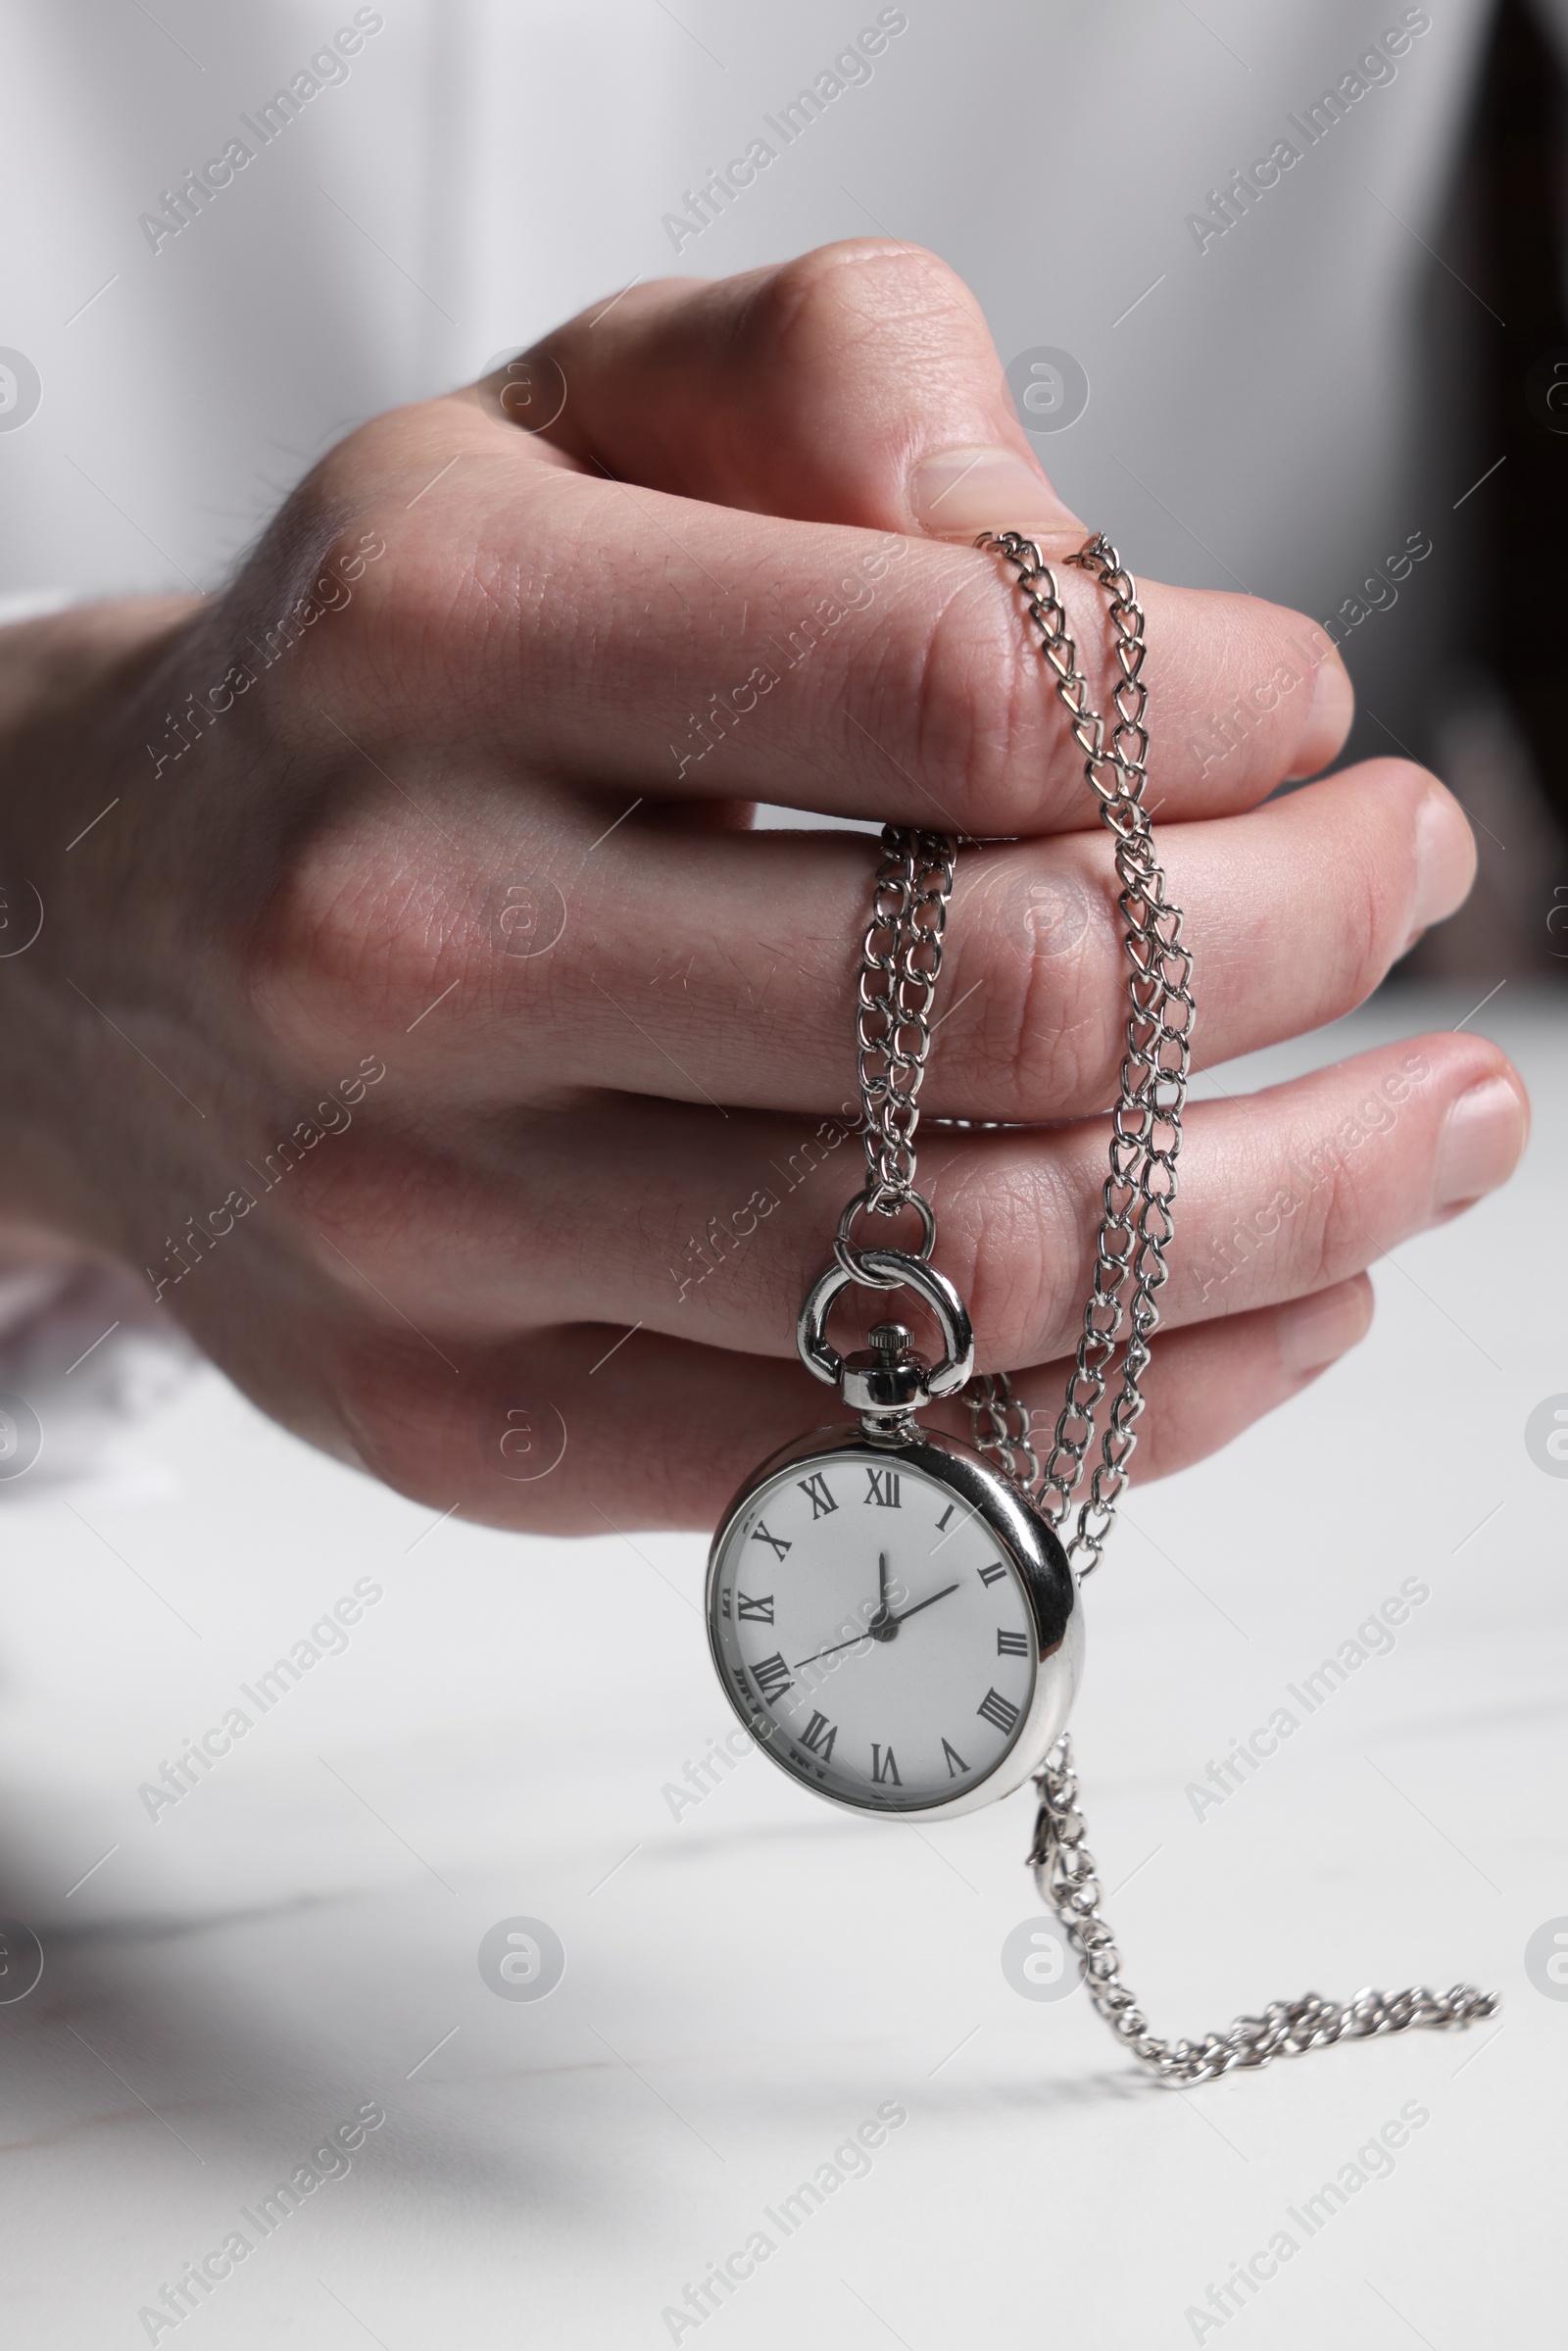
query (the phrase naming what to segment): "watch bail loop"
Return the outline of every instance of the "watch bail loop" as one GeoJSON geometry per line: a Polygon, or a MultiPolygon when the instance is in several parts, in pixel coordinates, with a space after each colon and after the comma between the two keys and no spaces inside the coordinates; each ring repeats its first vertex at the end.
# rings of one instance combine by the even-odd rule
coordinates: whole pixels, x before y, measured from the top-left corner
{"type": "Polygon", "coordinates": [[[922,1257],[887,1249],[846,1250],[855,1263],[834,1262],[819,1276],[803,1304],[796,1329],[800,1357],[818,1380],[842,1388],[847,1402],[878,1412],[906,1412],[961,1389],[971,1375],[974,1351],[973,1328],[962,1299],[952,1283],[922,1257]],[[870,1355],[849,1361],[825,1339],[826,1322],[833,1303],[851,1284],[880,1290],[906,1287],[932,1311],[942,1335],[944,1355],[936,1366],[929,1368],[909,1348],[901,1325],[885,1324],[874,1337],[870,1355]],[[860,1403],[859,1390],[866,1390],[866,1401],[860,1403]],[[896,1331],[897,1346],[888,1344],[896,1331]]]}

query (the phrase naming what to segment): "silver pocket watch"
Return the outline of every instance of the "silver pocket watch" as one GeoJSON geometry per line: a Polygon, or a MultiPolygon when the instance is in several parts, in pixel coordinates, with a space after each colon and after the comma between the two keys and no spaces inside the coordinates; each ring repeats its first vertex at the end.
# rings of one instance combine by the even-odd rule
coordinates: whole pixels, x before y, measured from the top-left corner
{"type": "Polygon", "coordinates": [[[1080,1676],[1084,1621],[1073,1576],[1056,1534],[1027,1496],[969,1445],[919,1424],[917,1410],[968,1382],[974,1350],[968,1316],[954,1287],[928,1264],[894,1251],[867,1250],[860,1262],[881,1287],[897,1281],[920,1294],[941,1326],[946,1352],[934,1369],[921,1360],[902,1324],[879,1324],[868,1348],[841,1357],[824,1337],[828,1308],[854,1276],[836,1263],[814,1284],[799,1318],[802,1358],[859,1418],[807,1433],[761,1463],[734,1498],[713,1540],[708,1585],[708,1625],[714,1664],[735,1711],[772,1761],[814,1793],[848,1810],[921,1820],[952,1818],[1012,1792],[1039,1769],[1065,1725],[1080,1676]]]}
{"type": "Polygon", "coordinates": [[[1125,1983],[1088,1842],[1066,1724],[1083,1667],[1082,1583],[1098,1566],[1129,1471],[1172,1233],[1193,1021],[1192,959],[1156,856],[1148,808],[1144,617],[1133,582],[1102,536],[1067,559],[1106,591],[1116,678],[1109,725],[1092,708],[1054,575],[1031,541],[1010,532],[979,541],[1012,565],[1114,851],[1128,965],[1124,1047],[1093,1272],[1064,1400],[1045,1462],[1036,1456],[1029,1415],[1001,1372],[974,1379],[970,1316],[952,1282],[932,1265],[936,1216],[914,1185],[914,1140],[957,843],[943,835],[888,827],[859,968],[856,1037],[868,1180],[842,1214],[832,1259],[801,1306],[796,1341],[808,1370],[838,1391],[849,1417],[788,1443],[747,1478],[714,1535],[706,1584],[711,1657],[730,1705],[769,1760],[815,1796],[851,1813],[918,1823],[958,1817],[1035,1781],[1040,1802],[1028,1860],[1095,2006],[1128,2053],[1179,2087],[1336,2042],[1423,2027],[1457,2028],[1493,2014],[1498,2001],[1470,1984],[1277,2000],[1198,2042],[1157,2038],[1125,1983]],[[865,1348],[842,1355],[826,1337],[829,1311],[848,1288],[914,1294],[937,1324],[944,1351],[929,1365],[901,1322],[880,1322],[865,1348]],[[858,1247],[852,1233],[859,1214],[886,1219],[913,1211],[922,1225],[918,1251],[858,1247]],[[965,1391],[975,1445],[920,1423],[920,1410],[965,1391]],[[1097,1419],[1113,1377],[1116,1384],[1097,1445],[1097,1419]]]}

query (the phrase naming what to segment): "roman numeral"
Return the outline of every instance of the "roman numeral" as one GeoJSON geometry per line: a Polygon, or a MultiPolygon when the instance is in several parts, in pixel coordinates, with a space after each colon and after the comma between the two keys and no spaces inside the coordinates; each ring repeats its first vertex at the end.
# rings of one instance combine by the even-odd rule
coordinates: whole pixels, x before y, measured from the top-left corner
{"type": "Polygon", "coordinates": [[[820,1711],[813,1710],[809,1721],[801,1736],[803,1743],[825,1762],[830,1761],[837,1734],[837,1726],[831,1725],[820,1711]]]}
{"type": "Polygon", "coordinates": [[[988,1586],[1001,1579],[1005,1575],[1005,1568],[1002,1563],[996,1562],[978,1570],[983,1585],[988,1586]]]}
{"type": "Polygon", "coordinates": [[[992,1688],[976,1710],[977,1714],[1005,1735],[1012,1731],[1019,1717],[1020,1709],[992,1688]]]}
{"type": "Polygon", "coordinates": [[[942,1743],[943,1751],[950,1778],[961,1774],[966,1774],[971,1768],[944,1737],[942,1743]]]}
{"type": "Polygon", "coordinates": [[[728,1588],[722,1588],[720,1593],[720,1599],[721,1619],[730,1620],[732,1613],[732,1590],[728,1588]]]}
{"type": "Polygon", "coordinates": [[[885,1764],[882,1760],[882,1750],[879,1744],[872,1743],[872,1780],[875,1785],[888,1783],[902,1787],[902,1780],[891,1745],[886,1749],[885,1764]]]}
{"type": "MultiPolygon", "coordinates": [[[[1008,1655],[1027,1656],[1029,1648],[1028,1638],[1023,1634],[999,1629],[997,1633],[997,1655],[1008,1655]]],[[[743,1599],[741,1614],[746,1614],[747,1610],[743,1599]]],[[[771,1621],[771,1611],[767,1621],[771,1621]]]]}
{"type": "Polygon", "coordinates": [[[951,1503],[936,1523],[938,1532],[945,1531],[956,1507],[956,1503],[951,1503]]]}
{"type": "Polygon", "coordinates": [[[901,1507],[900,1474],[890,1469],[882,1470],[866,1467],[869,1491],[862,1498],[866,1507],[875,1504],[887,1507],[901,1507]]]}
{"type": "Polygon", "coordinates": [[[826,1484],[824,1474],[815,1472],[810,1478],[798,1482],[810,1500],[812,1508],[812,1524],[820,1517],[836,1511],[838,1505],[826,1484]]]}
{"type": "Polygon", "coordinates": [[[771,1657],[757,1662],[752,1668],[753,1677],[765,1702],[771,1706],[792,1685],[789,1669],[780,1652],[775,1652],[771,1657]]]}
{"type": "Polygon", "coordinates": [[[739,1619],[761,1622],[771,1625],[774,1621],[774,1598],[772,1594],[753,1598],[742,1592],[737,1594],[738,1605],[737,1614],[739,1619]]]}
{"type": "Polygon", "coordinates": [[[782,1561],[792,1546],[790,1540],[780,1540],[772,1536],[765,1528],[765,1524],[760,1521],[758,1526],[753,1532],[751,1540],[762,1541],[770,1545],[778,1559],[782,1561]]]}

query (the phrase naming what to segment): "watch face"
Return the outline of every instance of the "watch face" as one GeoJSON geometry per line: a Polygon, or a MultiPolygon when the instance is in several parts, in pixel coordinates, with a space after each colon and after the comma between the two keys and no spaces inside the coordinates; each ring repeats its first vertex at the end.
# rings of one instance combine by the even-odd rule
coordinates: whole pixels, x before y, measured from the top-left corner
{"type": "Polygon", "coordinates": [[[855,1446],[792,1458],[750,1490],[719,1534],[709,1576],[710,1630],[716,1663],[738,1712],[775,1761],[814,1791],[873,1812],[928,1810],[971,1795],[999,1770],[1033,1720],[1042,1638],[1028,1587],[1007,1539],[980,1507],[974,1470],[956,1480],[934,1445],[905,1450],[855,1446]]]}

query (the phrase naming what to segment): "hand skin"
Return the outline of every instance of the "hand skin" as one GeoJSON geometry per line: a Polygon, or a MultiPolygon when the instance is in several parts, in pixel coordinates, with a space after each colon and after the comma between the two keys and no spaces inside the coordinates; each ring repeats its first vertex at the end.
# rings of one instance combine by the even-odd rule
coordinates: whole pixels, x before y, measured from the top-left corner
{"type": "MultiPolygon", "coordinates": [[[[225,594],[109,603],[0,632],[0,874],[42,894],[42,935],[0,966],[0,1207],[11,1251],[67,1246],[130,1265],[246,1393],[294,1431],[439,1509],[554,1533],[710,1523],[755,1461],[833,1408],[794,1357],[794,1314],[862,1169],[849,1122],[855,959],[869,902],[873,844],[847,832],[753,833],[749,803],[942,826],[983,839],[960,856],[919,1151],[945,1267],[973,1307],[981,1366],[1013,1369],[1022,1396],[1054,1421],[1088,1285],[1123,1015],[1112,862],[1007,572],[971,544],[980,527],[1020,527],[1058,560],[1086,535],[1038,471],[973,298],[933,256],[858,241],[730,281],[648,284],[560,329],[523,367],[358,429],[305,479],[225,594]]],[[[1345,740],[1351,695],[1340,661],[1311,622],[1253,599],[1147,585],[1152,782],[1159,847],[1196,958],[1198,1066],[1313,1027],[1350,1007],[1470,886],[1474,850],[1456,803],[1416,767],[1380,759],[1263,806],[1282,779],[1318,774],[1345,740]],[[1203,752],[1212,717],[1241,704],[1228,753],[1203,752]]],[[[1506,1179],[1527,1132],[1523,1086],[1496,1047],[1467,1033],[1384,1049],[1255,1098],[1190,1107],[1174,1252],[1135,1477],[1189,1463],[1285,1400],[1364,1332],[1374,1256],[1506,1179]],[[1218,1282],[1214,1252],[1373,1097],[1397,1104],[1218,1282]]],[[[1063,591],[1097,699],[1108,689],[1105,615],[1093,583],[1067,571],[1063,591]]]]}

